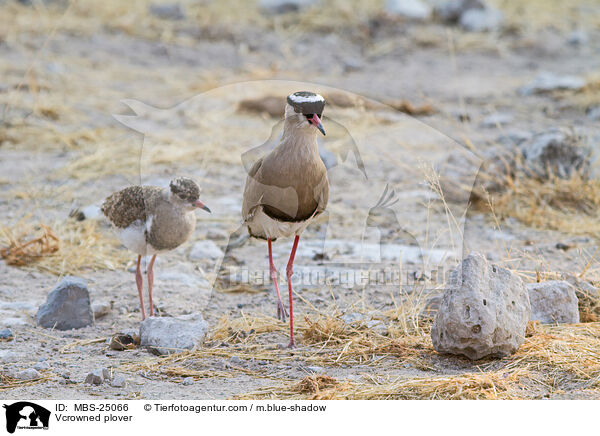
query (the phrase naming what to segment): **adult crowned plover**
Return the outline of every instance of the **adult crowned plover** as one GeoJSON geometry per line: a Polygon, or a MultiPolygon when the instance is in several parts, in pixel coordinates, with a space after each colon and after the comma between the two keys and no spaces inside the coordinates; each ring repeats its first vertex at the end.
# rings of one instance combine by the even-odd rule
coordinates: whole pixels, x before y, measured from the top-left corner
{"type": "Polygon", "coordinates": [[[327,205],[329,193],[329,184],[326,168],[318,154],[317,130],[326,135],[320,119],[326,102],[322,96],[311,92],[295,92],[287,97],[283,134],[279,144],[268,154],[257,161],[249,171],[243,197],[242,216],[251,236],[267,240],[270,272],[277,296],[277,317],[284,322],[288,313],[281,299],[277,279],[277,271],[273,263],[272,250],[272,242],[278,238],[295,236],[286,271],[289,295],[290,348],[295,346],[293,327],[293,291],[292,286],[293,264],[300,236],[311,221],[324,212],[327,205]]]}
{"type": "Polygon", "coordinates": [[[195,209],[200,208],[210,213],[210,209],[199,200],[200,188],[192,179],[180,177],[171,181],[168,189],[152,186],[131,186],[110,195],[103,203],[101,210],[117,231],[118,237],[125,247],[138,254],[136,273],[136,281],[139,295],[142,320],[146,317],[143,295],[143,282],[141,270],[141,256],[152,255],[147,271],[150,316],[154,315],[153,302],[153,284],[154,280],[153,267],[157,254],[172,250],[184,243],[194,231],[196,222],[195,209]]]}

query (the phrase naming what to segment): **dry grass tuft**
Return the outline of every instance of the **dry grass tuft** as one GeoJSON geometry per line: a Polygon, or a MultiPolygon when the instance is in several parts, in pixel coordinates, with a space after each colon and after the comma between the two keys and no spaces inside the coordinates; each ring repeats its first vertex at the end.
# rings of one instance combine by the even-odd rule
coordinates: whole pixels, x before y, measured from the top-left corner
{"type": "Polygon", "coordinates": [[[46,382],[52,379],[52,375],[49,373],[43,373],[39,378],[27,380],[19,380],[5,374],[0,373],[0,391],[3,391],[21,387],[30,386],[37,384],[46,382]]]}
{"type": "MultiPolygon", "coordinates": [[[[600,387],[600,323],[556,326],[548,326],[532,323],[529,327],[526,341],[515,355],[499,360],[491,360],[475,362],[437,355],[428,344],[422,347],[436,365],[447,365],[452,361],[461,362],[463,369],[460,374],[430,377],[384,376],[372,376],[364,375],[361,381],[351,381],[336,380],[323,375],[308,377],[299,382],[291,382],[264,388],[236,397],[247,399],[466,399],[507,399],[540,398],[574,389],[584,389],[594,394],[600,387]]],[[[399,350],[403,353],[410,348],[418,348],[408,343],[397,345],[389,344],[379,350],[399,350]]]]}
{"type": "Polygon", "coordinates": [[[475,203],[477,207],[494,213],[497,218],[504,219],[510,217],[515,218],[524,224],[531,227],[548,230],[556,230],[576,235],[581,234],[600,236],[600,221],[598,215],[600,208],[600,180],[588,180],[575,173],[569,180],[555,177],[545,180],[530,177],[520,171],[514,178],[507,179],[506,190],[498,193],[487,195],[487,202],[482,201],[475,203]]]}
{"type": "Polygon", "coordinates": [[[4,233],[4,238],[8,239],[9,243],[8,247],[0,249],[0,257],[6,260],[7,265],[22,266],[29,265],[40,260],[42,257],[54,254],[59,250],[59,239],[55,234],[48,226],[41,224],[40,227],[41,235],[27,241],[23,241],[24,234],[15,235],[5,230],[4,233]]]}
{"type": "Polygon", "coordinates": [[[304,317],[305,321],[308,326],[303,332],[303,342],[307,344],[319,344],[324,343],[341,344],[347,342],[347,340],[355,336],[358,331],[352,328],[343,321],[337,318],[327,317],[323,317],[313,322],[308,317],[304,317]]]}
{"type": "Polygon", "coordinates": [[[326,375],[313,375],[306,377],[291,388],[292,391],[302,395],[307,395],[311,400],[326,399],[333,399],[336,391],[344,390],[348,384],[344,383],[341,383],[334,378],[326,375]]]}
{"type": "Polygon", "coordinates": [[[49,226],[28,224],[21,222],[12,227],[0,226],[0,244],[9,247],[1,250],[2,256],[9,260],[20,261],[19,266],[30,267],[57,275],[75,274],[84,270],[108,269],[113,270],[119,267],[125,267],[129,259],[126,250],[120,248],[119,242],[110,236],[108,230],[102,232],[98,227],[98,223],[94,221],[87,221],[77,222],[73,220],[57,221],[52,226],[52,231],[49,226]],[[18,243],[41,228],[44,233],[39,237],[34,238],[25,243],[18,243]]]}

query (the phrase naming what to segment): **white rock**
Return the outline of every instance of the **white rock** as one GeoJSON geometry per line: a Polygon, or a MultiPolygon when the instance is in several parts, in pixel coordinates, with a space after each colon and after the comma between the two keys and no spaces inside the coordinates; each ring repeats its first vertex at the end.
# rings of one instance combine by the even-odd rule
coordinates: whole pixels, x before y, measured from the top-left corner
{"type": "Polygon", "coordinates": [[[30,368],[20,371],[15,374],[15,378],[21,380],[32,380],[40,378],[40,373],[36,370],[32,368],[30,368]]]}
{"type": "Polygon", "coordinates": [[[176,317],[148,317],[141,323],[140,332],[141,345],[148,347],[153,352],[160,355],[179,352],[185,349],[190,349],[200,343],[205,336],[208,330],[208,324],[199,312],[193,314],[176,317]]]}
{"type": "Polygon", "coordinates": [[[21,318],[15,317],[10,317],[2,319],[2,324],[3,326],[11,328],[25,326],[29,324],[27,321],[21,318]]]}
{"type": "Polygon", "coordinates": [[[522,142],[519,146],[525,160],[526,169],[531,170],[538,177],[546,179],[554,175],[567,179],[577,172],[584,177],[588,177],[590,169],[591,148],[581,144],[581,139],[569,129],[552,129],[535,135],[529,140],[522,142]]]}
{"type": "Polygon", "coordinates": [[[486,6],[482,0],[449,0],[445,1],[438,1],[435,7],[435,13],[444,21],[450,23],[455,23],[459,21],[461,17],[466,11],[476,9],[484,9],[486,6]]]}
{"type": "Polygon", "coordinates": [[[581,77],[570,75],[559,75],[548,72],[542,72],[533,81],[519,89],[519,93],[522,95],[529,95],[549,92],[555,90],[562,90],[567,89],[574,90],[578,90],[582,88],[586,85],[586,81],[581,77]]]}
{"type": "Polygon", "coordinates": [[[24,312],[30,315],[35,315],[39,304],[35,302],[25,301],[17,301],[15,302],[0,302],[0,310],[11,310],[15,311],[24,312]]]}
{"type": "Polygon", "coordinates": [[[431,16],[432,10],[430,6],[420,0],[387,0],[385,4],[385,10],[389,15],[394,16],[416,20],[426,20],[431,16]]]}
{"type": "Polygon", "coordinates": [[[259,7],[263,12],[273,14],[279,14],[299,11],[306,8],[312,6],[318,2],[315,0],[259,0],[259,7]]]}
{"type": "Polygon", "coordinates": [[[352,313],[347,313],[341,316],[340,318],[347,324],[352,324],[359,323],[365,320],[366,316],[360,313],[356,312],[350,312],[352,313]]]}
{"type": "Polygon", "coordinates": [[[493,128],[499,126],[505,125],[513,121],[513,115],[506,113],[496,113],[488,116],[484,118],[481,124],[483,128],[484,127],[489,128],[493,128]]]}
{"type": "Polygon", "coordinates": [[[176,3],[172,4],[165,4],[151,5],[149,8],[149,12],[153,15],[161,19],[170,20],[181,20],[185,19],[185,15],[180,5],[176,3]]]}
{"type": "Polygon", "coordinates": [[[206,236],[208,239],[212,239],[223,240],[228,238],[229,237],[229,233],[224,229],[210,227],[207,231],[206,236]]]}
{"type": "Polygon", "coordinates": [[[600,120],[600,106],[596,106],[594,107],[588,108],[588,110],[586,112],[587,117],[592,120],[596,121],[600,120]]]}
{"type": "Polygon", "coordinates": [[[568,44],[574,46],[580,46],[585,45],[587,44],[589,39],[587,34],[585,31],[581,30],[575,30],[568,34],[567,39],[568,44]]]}
{"type": "Polygon", "coordinates": [[[84,383],[89,384],[96,385],[100,385],[106,380],[104,379],[109,379],[109,374],[107,369],[97,369],[87,374],[84,383]]]}
{"type": "Polygon", "coordinates": [[[526,326],[529,319],[530,305],[528,293],[520,277],[504,268],[491,264],[480,253],[473,253],[463,260],[451,274],[431,331],[433,346],[438,352],[466,356],[473,361],[488,356],[500,357],[515,353],[524,340],[526,326]]]}
{"type": "Polygon", "coordinates": [[[555,281],[527,284],[527,288],[531,304],[531,320],[536,320],[546,324],[566,323],[570,324],[579,322],[578,299],[576,295],[576,289],[567,281],[555,281]]]}
{"type": "Polygon", "coordinates": [[[13,351],[4,349],[0,349],[0,362],[5,363],[16,362],[20,359],[19,358],[18,354],[13,351]]]}
{"type": "Polygon", "coordinates": [[[44,361],[40,361],[42,362],[37,362],[33,367],[35,370],[40,371],[46,370],[50,369],[50,365],[46,362],[44,361]]]}
{"type": "Polygon", "coordinates": [[[100,302],[94,302],[91,306],[94,317],[94,319],[98,319],[105,316],[109,313],[110,313],[111,307],[110,303],[102,301],[98,301],[100,302]]]}
{"type": "Polygon", "coordinates": [[[217,245],[214,241],[210,240],[205,240],[197,242],[193,245],[189,255],[190,260],[204,260],[211,259],[209,260],[219,259],[224,256],[223,252],[217,245]]]}
{"type": "Polygon", "coordinates": [[[187,377],[185,378],[184,378],[182,383],[184,386],[188,386],[193,384],[194,383],[194,379],[191,377],[187,377]]]}
{"type": "Polygon", "coordinates": [[[116,374],[110,382],[110,385],[113,387],[121,388],[126,386],[126,380],[123,375],[118,374],[117,376],[116,374]]]}
{"type": "Polygon", "coordinates": [[[469,9],[462,14],[459,21],[461,27],[468,31],[477,32],[481,32],[497,30],[501,27],[503,20],[503,15],[501,11],[493,8],[487,8],[483,9],[469,9]]]}

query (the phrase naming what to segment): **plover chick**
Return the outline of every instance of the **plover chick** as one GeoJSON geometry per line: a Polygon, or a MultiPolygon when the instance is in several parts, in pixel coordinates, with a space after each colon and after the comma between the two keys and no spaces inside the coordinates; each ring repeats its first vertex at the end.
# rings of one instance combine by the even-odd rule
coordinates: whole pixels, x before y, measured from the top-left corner
{"type": "Polygon", "coordinates": [[[153,267],[157,254],[173,250],[185,242],[194,231],[196,222],[195,209],[200,208],[210,213],[210,209],[199,200],[200,188],[192,179],[180,177],[171,181],[168,189],[152,186],[131,186],[112,194],[106,198],[101,208],[102,212],[115,228],[118,236],[123,245],[138,255],[136,273],[136,281],[139,295],[142,320],[146,317],[143,294],[143,282],[141,270],[141,256],[152,255],[147,270],[149,305],[149,314],[153,317],[153,284],[154,280],[153,267]]]}

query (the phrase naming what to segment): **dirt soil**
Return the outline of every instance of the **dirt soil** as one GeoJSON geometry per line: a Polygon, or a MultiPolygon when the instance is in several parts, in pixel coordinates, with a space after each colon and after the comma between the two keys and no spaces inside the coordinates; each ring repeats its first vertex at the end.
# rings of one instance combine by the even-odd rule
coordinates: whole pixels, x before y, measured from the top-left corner
{"type": "MultiPolygon", "coordinates": [[[[469,155],[475,163],[465,173],[474,179],[485,150],[497,143],[497,137],[571,126],[595,142],[599,125],[585,113],[600,100],[595,87],[588,96],[569,91],[523,96],[517,91],[542,72],[579,76],[594,84],[600,67],[599,8],[582,1],[570,2],[552,23],[507,0],[496,3],[506,11],[504,30],[473,34],[435,20],[415,22],[384,18],[378,5],[357,8],[355,16],[342,1],[323,2],[327,21],[311,10],[269,19],[253,5],[247,15],[212,2],[184,2],[183,20],[160,19],[149,13],[146,2],[104,2],[106,6],[0,2],[0,248],[8,245],[10,236],[25,240],[40,234],[40,224],[48,225],[60,239],[60,249],[19,267],[0,260],[0,327],[10,327],[15,340],[0,342],[1,396],[5,398],[75,399],[96,398],[198,399],[253,398],[600,398],[600,357],[588,355],[589,372],[577,372],[571,365],[578,357],[555,344],[583,334],[598,339],[598,322],[564,327],[539,326],[516,357],[476,362],[436,354],[428,335],[432,320],[421,313],[430,295],[441,293],[445,276],[467,252],[476,251],[520,274],[527,283],[568,273],[600,281],[596,235],[581,229],[572,233],[531,226],[521,220],[470,207],[468,191],[448,201],[439,195],[435,169],[451,156],[469,155]],[[190,251],[197,241],[213,240],[224,252],[229,242],[239,239],[241,199],[247,163],[278,137],[282,117],[239,108],[241,101],[274,96],[282,100],[291,92],[307,89],[322,93],[328,100],[324,121],[328,136],[318,139],[336,163],[329,170],[331,190],[328,216],[311,225],[302,237],[296,261],[295,312],[299,347],[289,351],[287,326],[277,320],[274,293],[269,280],[266,242],[250,240],[231,245],[226,256],[190,260],[190,251]],[[160,255],[156,264],[156,304],[163,317],[201,312],[211,327],[206,340],[195,350],[166,358],[154,356],[141,347],[124,351],[111,350],[105,341],[115,333],[139,330],[140,312],[133,271],[135,256],[120,245],[106,222],[91,215],[79,222],[68,216],[73,209],[87,210],[114,191],[135,183],[163,185],[179,174],[194,177],[203,189],[201,198],[214,213],[197,212],[198,224],[192,239],[169,254],[160,255]],[[34,314],[51,289],[67,274],[86,278],[93,302],[108,302],[111,311],[92,326],[67,332],[37,327],[34,314]],[[355,283],[348,279],[359,271],[400,271],[402,284],[355,283]],[[98,368],[110,368],[127,379],[126,387],[84,384],[85,375],[98,368]],[[302,390],[297,383],[314,373],[334,377],[337,387],[302,390]],[[563,357],[521,367],[533,349],[558,350],[563,357]],[[49,363],[36,380],[18,381],[12,375],[41,361],[49,363]],[[486,125],[483,119],[494,113],[511,114],[508,124],[486,125]],[[577,27],[585,30],[588,40],[577,47],[567,37],[577,27]],[[379,395],[373,386],[398,386],[379,395]],[[386,187],[393,197],[381,206],[386,187]]],[[[292,241],[276,241],[274,253],[279,270],[284,272],[292,241]]],[[[548,7],[559,8],[563,2],[548,1],[548,7]]]]}

